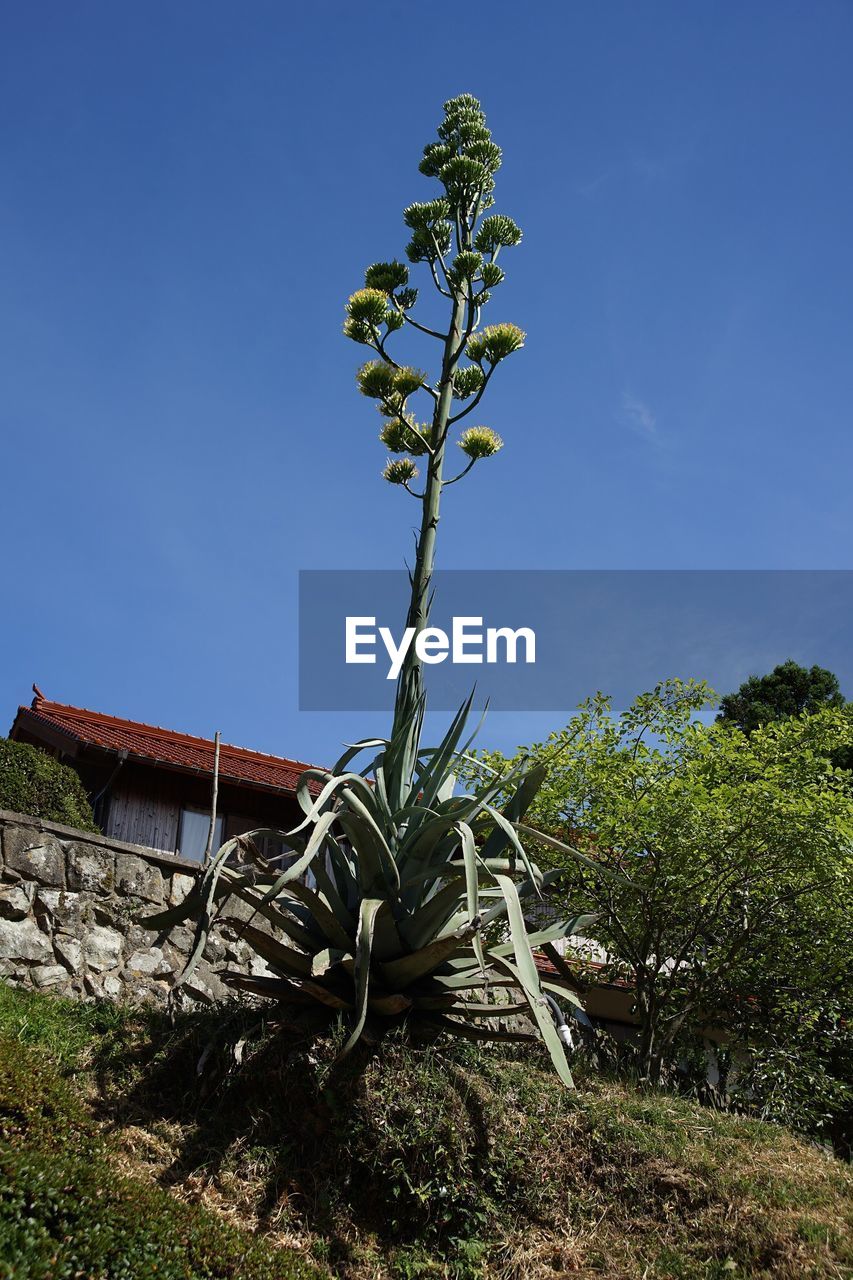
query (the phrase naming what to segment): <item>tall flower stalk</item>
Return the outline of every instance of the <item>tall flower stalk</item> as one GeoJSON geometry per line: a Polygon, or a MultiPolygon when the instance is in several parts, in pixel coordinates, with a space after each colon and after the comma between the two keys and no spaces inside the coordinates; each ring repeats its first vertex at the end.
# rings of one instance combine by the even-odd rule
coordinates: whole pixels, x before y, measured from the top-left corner
{"type": "MultiPolygon", "coordinates": [[[[501,164],[501,150],[493,141],[478,100],[468,94],[447,101],[436,139],[425,147],[419,171],[439,183],[444,193],[427,202],[408,205],[402,216],[412,235],[405,251],[409,263],[426,265],[434,291],[445,306],[445,327],[433,328],[415,316],[419,292],[409,284],[409,266],[397,260],[370,265],[365,276],[365,287],[349,297],[344,331],[349,339],[372,348],[377,357],[360,368],[358,381],[361,392],[376,401],[385,422],[379,437],[393,455],[383,473],[387,481],[403,488],[422,505],[406,625],[417,633],[428,626],[437,532],[443,488],[462,479],[478,461],[497,453],[503,442],[489,427],[477,426],[462,431],[456,441],[467,461],[456,474],[446,477],[451,431],[478,407],[498,363],[523,346],[525,334],[515,325],[504,323],[480,329],[482,313],[505,274],[497,260],[501,250],[519,244],[523,233],[509,216],[485,213],[493,204],[494,181],[501,164]],[[441,347],[437,376],[431,381],[426,373],[398,363],[388,350],[390,336],[408,327],[441,347]],[[429,400],[428,420],[420,423],[414,402],[429,400]],[[416,458],[424,463],[423,489],[414,488],[419,474],[416,458]]],[[[413,644],[409,648],[398,680],[392,737],[407,728],[416,735],[423,711],[422,663],[413,644]]]]}

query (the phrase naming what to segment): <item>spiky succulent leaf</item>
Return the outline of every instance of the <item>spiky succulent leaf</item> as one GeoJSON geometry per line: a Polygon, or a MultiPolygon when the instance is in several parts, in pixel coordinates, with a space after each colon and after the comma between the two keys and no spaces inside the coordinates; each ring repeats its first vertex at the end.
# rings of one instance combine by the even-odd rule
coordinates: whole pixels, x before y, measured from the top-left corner
{"type": "MultiPolygon", "coordinates": [[[[348,1021],[347,1053],[368,1029],[373,1038],[404,1021],[420,1034],[442,1031],[469,1037],[503,1038],[502,1030],[488,1026],[515,1010],[495,1002],[495,993],[512,992],[523,1000],[539,1026],[562,1080],[570,1081],[563,1048],[553,1031],[530,948],[587,928],[589,916],[557,921],[528,936],[522,904],[560,876],[559,870],[542,874],[524,854],[526,878],[517,880],[513,860],[484,857],[496,829],[499,841],[519,841],[519,821],[544,777],[541,767],[518,766],[464,795],[454,794],[453,777],[462,745],[470,699],[453,720],[443,742],[432,751],[419,748],[419,727],[388,741],[374,740],[351,747],[332,772],[312,769],[297,793],[306,818],[284,838],[295,851],[293,864],[280,873],[257,854],[262,832],[248,834],[223,846],[194,895],[155,919],[163,928],[189,917],[198,921],[195,952],[205,946],[218,907],[234,894],[275,930],[271,935],[254,923],[243,927],[243,939],[266,960],[275,976],[258,978],[226,973],[227,984],[305,1012],[313,1031],[320,1031],[342,1013],[348,1021]],[[481,931],[483,923],[507,920],[511,940],[490,945],[481,931]],[[359,750],[369,751],[372,785],[349,765],[359,750]],[[228,864],[227,857],[236,850],[249,859],[249,866],[228,864]],[[508,796],[500,813],[492,806],[497,794],[508,796]],[[315,875],[313,888],[302,881],[309,869],[315,875]]],[[[560,981],[548,984],[561,999],[571,1002],[575,994],[560,981]]]]}

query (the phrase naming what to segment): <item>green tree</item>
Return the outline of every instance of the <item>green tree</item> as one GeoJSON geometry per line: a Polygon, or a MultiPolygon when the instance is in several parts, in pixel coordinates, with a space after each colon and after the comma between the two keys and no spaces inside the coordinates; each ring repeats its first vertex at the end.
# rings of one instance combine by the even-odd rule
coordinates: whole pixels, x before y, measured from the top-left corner
{"type": "MultiPolygon", "coordinates": [[[[613,716],[608,700],[600,696],[590,701],[566,728],[518,755],[549,762],[549,776],[531,808],[531,822],[561,838],[551,857],[566,868],[565,889],[581,908],[599,913],[594,935],[608,949],[614,968],[632,979],[641,1026],[639,1056],[643,1072],[654,1079],[683,1036],[732,1019],[731,992],[748,993],[749,981],[732,981],[762,955],[766,973],[795,962],[774,944],[799,917],[805,901],[822,905],[849,899],[853,806],[844,774],[834,768],[826,754],[853,741],[853,720],[848,710],[832,709],[763,726],[748,736],[726,723],[704,724],[698,715],[712,702],[706,685],[673,681],[639,697],[623,715],[613,716]],[[559,845],[569,840],[589,857],[587,864],[567,863],[559,845]]],[[[501,771],[507,764],[501,757],[486,756],[485,764],[501,771]]],[[[808,963],[807,940],[797,931],[802,962],[808,963]]]]}
{"type": "Polygon", "coordinates": [[[797,715],[812,714],[825,707],[836,708],[843,706],[845,702],[836,676],[830,671],[816,665],[806,668],[789,659],[764,676],[750,676],[736,691],[722,698],[718,719],[723,722],[734,724],[746,733],[769,723],[797,715]]]}

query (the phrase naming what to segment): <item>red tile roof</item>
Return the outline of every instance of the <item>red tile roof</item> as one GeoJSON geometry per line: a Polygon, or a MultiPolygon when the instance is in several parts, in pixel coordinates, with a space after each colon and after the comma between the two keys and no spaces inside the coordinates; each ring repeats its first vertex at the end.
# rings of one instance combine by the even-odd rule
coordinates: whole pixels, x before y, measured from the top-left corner
{"type": "MultiPolygon", "coordinates": [[[[39,724],[46,725],[69,736],[82,745],[93,746],[116,752],[126,750],[131,758],[169,768],[212,775],[214,762],[214,741],[58,703],[36,696],[31,707],[20,707],[16,722],[34,732],[39,724]]],[[[301,774],[313,766],[291,759],[278,757],[223,743],[221,743],[219,772],[221,780],[294,792],[301,774]]],[[[317,784],[311,782],[312,793],[318,790],[317,784]]]]}

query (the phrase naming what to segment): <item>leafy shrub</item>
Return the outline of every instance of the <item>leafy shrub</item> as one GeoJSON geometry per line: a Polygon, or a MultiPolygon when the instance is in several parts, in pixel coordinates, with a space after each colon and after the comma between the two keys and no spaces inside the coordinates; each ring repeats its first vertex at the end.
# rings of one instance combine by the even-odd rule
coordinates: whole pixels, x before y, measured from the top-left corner
{"type": "Polygon", "coordinates": [[[82,1275],[97,1280],[283,1280],[309,1280],[322,1274],[291,1252],[278,1250],[248,1233],[232,1228],[201,1207],[178,1202],[156,1185],[117,1175],[92,1121],[70,1083],[59,1074],[46,1050],[0,1033],[0,1280],[75,1280],[82,1275]]]}
{"type": "Polygon", "coordinates": [[[60,823],[86,831],[97,831],[90,803],[77,772],[32,745],[0,738],[0,808],[60,823]]]}
{"type": "Polygon", "coordinates": [[[10,1280],[72,1280],[85,1276],[100,1280],[234,1280],[306,1280],[320,1273],[297,1258],[225,1224],[208,1211],[177,1201],[161,1188],[118,1175],[104,1159],[81,1158],[79,1154],[0,1146],[0,1259],[0,1277],[10,1280]]]}

